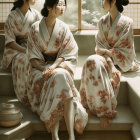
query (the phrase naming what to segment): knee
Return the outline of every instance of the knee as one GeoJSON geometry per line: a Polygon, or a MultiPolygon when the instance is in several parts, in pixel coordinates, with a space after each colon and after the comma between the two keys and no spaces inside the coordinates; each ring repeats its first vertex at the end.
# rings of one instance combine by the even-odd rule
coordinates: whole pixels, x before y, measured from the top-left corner
{"type": "Polygon", "coordinates": [[[88,57],[85,64],[89,65],[93,64],[92,65],[94,64],[95,66],[98,62],[98,64],[101,62],[102,56],[100,56],[96,54],[94,55],[92,55],[88,57]]]}
{"type": "Polygon", "coordinates": [[[96,54],[89,56],[86,61],[89,62],[100,61],[104,61],[106,59],[104,57],[96,54]]]}
{"type": "Polygon", "coordinates": [[[87,58],[85,65],[86,67],[94,69],[96,68],[97,69],[95,70],[100,69],[100,67],[102,67],[105,60],[105,58],[99,55],[95,54],[96,55],[92,55],[87,58]]]}
{"type": "Polygon", "coordinates": [[[96,55],[92,55],[90,56],[86,59],[86,63],[93,62],[96,60],[96,55]]]}
{"type": "Polygon", "coordinates": [[[61,68],[57,69],[56,68],[56,72],[54,76],[56,77],[54,78],[58,78],[65,79],[65,75],[67,74],[67,71],[61,68]]]}

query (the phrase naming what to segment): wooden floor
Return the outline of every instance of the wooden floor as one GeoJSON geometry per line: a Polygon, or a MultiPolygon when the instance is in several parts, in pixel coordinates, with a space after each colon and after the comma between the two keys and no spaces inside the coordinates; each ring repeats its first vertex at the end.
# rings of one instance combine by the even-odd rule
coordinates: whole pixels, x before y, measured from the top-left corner
{"type": "MultiPolygon", "coordinates": [[[[113,131],[115,132],[109,131],[95,131],[93,132],[85,132],[83,133],[85,134],[81,135],[76,134],[76,140],[133,140],[131,135],[129,131],[113,131]]],[[[51,134],[49,134],[45,132],[41,132],[33,134],[34,135],[26,140],[51,140],[51,134]]],[[[68,136],[67,132],[60,132],[59,134],[60,140],[68,140],[68,136]]]]}

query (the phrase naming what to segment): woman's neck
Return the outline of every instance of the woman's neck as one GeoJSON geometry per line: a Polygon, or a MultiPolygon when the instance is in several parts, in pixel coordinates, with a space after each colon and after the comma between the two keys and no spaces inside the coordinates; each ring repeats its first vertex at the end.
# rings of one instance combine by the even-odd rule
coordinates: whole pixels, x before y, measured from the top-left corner
{"type": "Polygon", "coordinates": [[[25,3],[20,9],[24,16],[26,14],[29,8],[29,4],[27,3],[25,3]]]}
{"type": "Polygon", "coordinates": [[[110,21],[111,19],[111,25],[112,25],[119,13],[119,11],[118,11],[116,6],[112,8],[111,9],[109,12],[111,17],[110,21]]]}
{"type": "Polygon", "coordinates": [[[47,27],[51,27],[49,28],[54,27],[56,21],[56,17],[52,16],[53,15],[48,15],[48,17],[46,19],[46,23],[47,27]]]}

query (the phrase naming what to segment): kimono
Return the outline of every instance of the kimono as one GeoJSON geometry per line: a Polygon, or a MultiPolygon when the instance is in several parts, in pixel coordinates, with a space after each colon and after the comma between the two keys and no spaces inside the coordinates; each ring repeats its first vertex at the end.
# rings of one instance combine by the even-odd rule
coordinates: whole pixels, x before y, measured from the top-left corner
{"type": "Polygon", "coordinates": [[[77,45],[75,41],[71,32],[66,24],[58,19],[57,18],[53,30],[51,37],[49,34],[45,21],[46,18],[41,19],[43,20],[37,22],[33,25],[29,36],[27,53],[29,61],[34,58],[40,61],[40,65],[43,64],[47,68],[53,64],[56,59],[60,58],[64,58],[64,60],[57,68],[53,70],[53,75],[47,80],[43,80],[42,72],[33,67],[30,70],[30,74],[28,78],[28,88],[27,92],[29,101],[30,102],[32,111],[37,112],[41,119],[45,124],[49,132],[54,124],[58,121],[63,120],[64,114],[64,104],[68,99],[72,99],[74,104],[74,114],[70,114],[75,116],[74,125],[77,132],[81,133],[86,125],[87,124],[88,116],[80,101],[80,95],[75,86],[73,80],[74,71],[77,63],[78,49],[77,45]]]}
{"type": "Polygon", "coordinates": [[[114,118],[117,114],[116,110],[115,109],[117,105],[117,100],[116,100],[119,89],[120,82],[121,72],[126,72],[130,70],[133,66],[135,57],[135,52],[133,36],[132,26],[133,20],[119,13],[115,20],[113,24],[111,26],[110,19],[110,14],[103,16],[100,20],[98,24],[99,30],[96,36],[96,45],[95,52],[106,49],[111,52],[112,56],[111,59],[116,69],[115,71],[109,64],[106,57],[97,54],[89,56],[86,61],[83,67],[81,82],[80,88],[80,92],[83,106],[94,114],[100,117],[114,118]]]}
{"type": "Polygon", "coordinates": [[[16,94],[18,99],[23,103],[27,103],[28,105],[28,99],[26,94],[27,92],[26,82],[28,75],[29,64],[26,53],[19,52],[18,50],[15,50],[7,46],[7,44],[11,42],[15,42],[22,47],[27,47],[27,42],[28,34],[31,28],[31,25],[35,22],[41,19],[41,16],[39,12],[34,9],[30,8],[25,15],[25,17],[22,13],[19,8],[17,8],[11,12],[8,17],[6,21],[4,31],[5,29],[5,47],[2,62],[2,68],[8,71],[8,72],[12,72],[12,75],[14,90],[16,94]]]}

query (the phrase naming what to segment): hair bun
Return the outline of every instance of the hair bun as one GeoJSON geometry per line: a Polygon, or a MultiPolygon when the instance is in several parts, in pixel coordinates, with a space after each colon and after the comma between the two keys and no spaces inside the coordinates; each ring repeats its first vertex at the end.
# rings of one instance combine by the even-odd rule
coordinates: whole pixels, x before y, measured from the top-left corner
{"type": "Polygon", "coordinates": [[[47,17],[49,13],[48,9],[44,7],[41,11],[42,16],[47,17]]]}
{"type": "Polygon", "coordinates": [[[121,0],[121,4],[124,6],[128,5],[129,4],[129,0],[121,0]]]}

